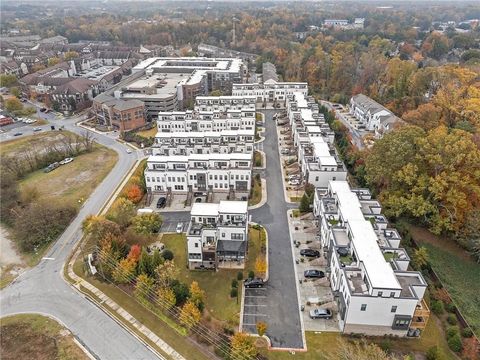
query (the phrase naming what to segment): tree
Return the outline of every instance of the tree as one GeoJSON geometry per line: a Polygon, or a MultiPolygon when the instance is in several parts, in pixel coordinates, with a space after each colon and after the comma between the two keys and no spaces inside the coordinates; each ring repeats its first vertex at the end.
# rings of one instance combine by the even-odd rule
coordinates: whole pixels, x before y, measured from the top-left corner
{"type": "Polygon", "coordinates": [[[10,98],[6,100],[5,101],[5,109],[9,112],[14,112],[19,111],[23,109],[23,105],[22,104],[18,98],[10,98]]]}
{"type": "Polygon", "coordinates": [[[116,283],[125,284],[129,283],[133,280],[135,275],[136,261],[133,259],[126,258],[121,260],[115,268],[112,275],[113,278],[116,283]]]}
{"type": "Polygon", "coordinates": [[[262,255],[261,255],[257,257],[255,263],[255,273],[259,274],[261,276],[265,275],[267,270],[267,265],[265,257],[262,255]]]}
{"type": "Polygon", "coordinates": [[[174,291],[176,300],[176,305],[179,306],[185,303],[190,295],[189,293],[189,289],[186,284],[182,283],[177,280],[173,280],[172,282],[171,280],[171,289],[174,291]]]}
{"type": "Polygon", "coordinates": [[[415,268],[420,269],[425,268],[428,264],[428,253],[426,248],[422,246],[414,251],[412,262],[415,268]]]}
{"type": "Polygon", "coordinates": [[[135,232],[139,234],[143,234],[147,235],[155,233],[159,231],[162,224],[162,220],[161,216],[157,213],[151,212],[153,213],[140,214],[136,216],[132,219],[132,225],[135,232]]]}
{"type": "Polygon", "coordinates": [[[141,250],[141,254],[138,263],[138,273],[141,274],[145,274],[153,277],[155,274],[155,269],[153,266],[153,257],[148,254],[145,248],[141,250]]]}
{"type": "Polygon", "coordinates": [[[299,209],[302,213],[306,213],[310,211],[310,200],[307,194],[305,192],[303,196],[302,196],[300,204],[299,209]]]}
{"type": "Polygon", "coordinates": [[[187,301],[182,307],[180,314],[180,318],[179,319],[182,325],[183,325],[188,329],[190,329],[199,323],[201,319],[201,314],[199,310],[195,304],[191,301],[187,301]]]}
{"type": "MultiPolygon", "coordinates": [[[[342,339],[338,341],[335,353],[334,358],[340,360],[393,360],[398,359],[393,355],[389,355],[385,352],[377,345],[373,343],[368,343],[365,341],[355,341],[351,342],[342,339]]],[[[329,359],[331,355],[326,356],[324,355],[321,359],[329,359]]]]}
{"type": "Polygon", "coordinates": [[[135,204],[138,204],[141,200],[143,196],[143,192],[140,186],[139,186],[135,184],[131,184],[126,190],[126,197],[135,204]]]}
{"type": "Polygon", "coordinates": [[[69,61],[78,57],[80,57],[79,56],[78,52],[74,51],[69,51],[65,53],[64,54],[64,59],[65,61],[69,61]]]}
{"type": "Polygon", "coordinates": [[[90,235],[93,240],[97,242],[104,238],[107,234],[111,234],[115,237],[120,237],[121,233],[121,230],[118,224],[112,221],[108,220],[103,216],[90,215],[83,221],[82,228],[85,234],[90,235]]]}
{"type": "Polygon", "coordinates": [[[135,206],[130,200],[123,198],[118,198],[114,203],[107,217],[111,220],[116,222],[120,227],[125,228],[130,224],[132,219],[135,215],[136,211],[135,206]]]}
{"type": "Polygon", "coordinates": [[[406,112],[402,117],[405,121],[412,125],[418,126],[427,131],[433,129],[437,127],[442,123],[441,116],[441,109],[431,103],[427,103],[419,106],[417,109],[406,112]]]}
{"type": "Polygon", "coordinates": [[[141,274],[137,276],[134,293],[135,297],[141,300],[152,300],[153,296],[154,283],[154,279],[145,274],[141,274]]]}
{"type": "Polygon", "coordinates": [[[237,358],[241,358],[246,360],[253,359],[257,356],[258,352],[254,342],[253,338],[247,334],[242,332],[239,332],[232,336],[231,341],[231,346],[230,353],[231,357],[235,359],[237,358]]]}
{"type": "Polygon", "coordinates": [[[155,269],[156,279],[160,286],[168,286],[170,282],[174,279],[178,273],[178,269],[175,266],[174,262],[172,261],[166,260],[165,262],[161,264],[155,269]]]}
{"type": "Polygon", "coordinates": [[[19,88],[17,87],[12,87],[10,90],[11,94],[15,96],[16,98],[20,98],[21,96],[21,92],[19,88]]]}
{"type": "Polygon", "coordinates": [[[263,336],[266,332],[268,327],[266,323],[261,321],[258,321],[256,324],[256,326],[257,332],[259,336],[263,336]]]}
{"type": "Polygon", "coordinates": [[[15,75],[11,74],[1,74],[0,77],[0,87],[10,87],[14,85],[17,81],[17,79],[15,75]]]}
{"type": "Polygon", "coordinates": [[[135,264],[137,263],[140,257],[142,250],[141,246],[134,244],[130,249],[127,259],[132,260],[136,263],[135,264]]]}
{"type": "Polygon", "coordinates": [[[57,57],[51,57],[53,58],[49,58],[47,63],[48,65],[48,67],[53,66],[59,63],[60,61],[61,60],[57,57]]]}
{"type": "Polygon", "coordinates": [[[162,307],[166,310],[170,310],[175,304],[176,303],[176,299],[174,291],[171,288],[167,287],[159,287],[157,291],[157,298],[162,307]]]}
{"type": "Polygon", "coordinates": [[[193,281],[191,284],[189,289],[190,293],[190,299],[188,299],[192,302],[201,310],[203,307],[204,302],[205,298],[205,293],[200,287],[197,281],[193,281]]]}

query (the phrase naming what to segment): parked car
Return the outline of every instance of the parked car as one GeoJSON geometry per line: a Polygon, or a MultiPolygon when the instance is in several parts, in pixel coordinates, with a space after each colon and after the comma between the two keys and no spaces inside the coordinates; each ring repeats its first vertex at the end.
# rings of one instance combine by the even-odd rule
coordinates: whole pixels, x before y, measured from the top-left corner
{"type": "Polygon", "coordinates": [[[304,273],[304,277],[307,278],[323,278],[325,277],[325,273],[323,271],[312,269],[308,270],[305,270],[304,273]]]}
{"type": "Polygon", "coordinates": [[[60,166],[61,165],[57,162],[53,163],[47,166],[44,170],[45,173],[51,172],[52,171],[60,166]]]}
{"type": "Polygon", "coordinates": [[[297,174],[293,174],[295,175],[289,175],[288,178],[290,181],[295,180],[299,180],[301,179],[301,175],[297,174]]]}
{"type": "Polygon", "coordinates": [[[166,198],[164,197],[160,197],[157,202],[157,208],[164,208],[166,204],[166,198]]]}
{"type": "Polygon", "coordinates": [[[207,192],[194,192],[194,197],[196,197],[207,196],[207,192]]]}
{"type": "Polygon", "coordinates": [[[337,249],[337,253],[341,256],[347,256],[349,253],[348,249],[343,247],[341,247],[337,249]]]}
{"type": "Polygon", "coordinates": [[[290,150],[285,148],[281,150],[281,154],[284,155],[288,155],[290,152],[290,150]]]}
{"type": "Polygon", "coordinates": [[[21,132],[17,132],[12,135],[14,136],[20,136],[24,134],[21,132]]]}
{"type": "Polygon", "coordinates": [[[47,109],[44,107],[42,107],[42,109],[41,107],[39,111],[41,112],[45,112],[47,109]]]}
{"type": "Polygon", "coordinates": [[[74,159],[71,157],[67,158],[63,159],[65,160],[60,161],[60,165],[68,164],[69,163],[73,161],[74,159]]]}
{"type": "Polygon", "coordinates": [[[38,127],[37,127],[33,129],[34,132],[38,132],[42,130],[42,128],[38,127]]]}
{"type": "Polygon", "coordinates": [[[288,181],[289,185],[296,186],[301,184],[301,181],[298,179],[292,179],[294,180],[290,180],[289,183],[288,181]]]}
{"type": "Polygon", "coordinates": [[[332,317],[332,313],[330,309],[316,308],[314,309],[312,309],[309,313],[311,319],[331,319],[332,317]]]}
{"type": "Polygon", "coordinates": [[[259,278],[251,278],[253,279],[249,279],[245,280],[244,284],[245,288],[260,288],[264,286],[265,282],[263,279],[259,278]]]}
{"type": "Polygon", "coordinates": [[[202,198],[198,197],[195,199],[196,204],[197,203],[201,203],[202,202],[202,198]]]}
{"type": "Polygon", "coordinates": [[[317,250],[306,248],[308,249],[301,249],[300,254],[302,256],[310,257],[314,257],[316,258],[320,257],[320,252],[317,250]]]}
{"type": "Polygon", "coordinates": [[[28,101],[24,98],[21,98],[20,100],[21,102],[25,102],[28,101]]]}
{"type": "Polygon", "coordinates": [[[130,154],[132,153],[132,150],[129,148],[127,148],[126,151],[129,155],[130,154]]]}
{"type": "Polygon", "coordinates": [[[182,233],[183,229],[183,223],[179,222],[176,227],[176,233],[182,233]]]}

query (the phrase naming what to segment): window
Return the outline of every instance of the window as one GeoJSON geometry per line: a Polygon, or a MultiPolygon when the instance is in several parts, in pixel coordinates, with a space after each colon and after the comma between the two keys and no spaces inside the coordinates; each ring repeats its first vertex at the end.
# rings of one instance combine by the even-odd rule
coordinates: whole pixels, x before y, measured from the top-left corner
{"type": "Polygon", "coordinates": [[[395,296],[395,292],[390,292],[390,297],[394,297],[395,296]]]}
{"type": "Polygon", "coordinates": [[[392,306],[391,308],[391,312],[394,313],[397,311],[397,306],[392,306]]]}
{"type": "Polygon", "coordinates": [[[198,245],[200,244],[196,243],[195,244],[195,248],[196,248],[200,247],[198,245]]]}
{"type": "Polygon", "coordinates": [[[231,235],[231,239],[234,240],[243,240],[243,234],[241,233],[232,233],[231,235]]]}
{"type": "Polygon", "coordinates": [[[362,304],[361,307],[361,311],[366,311],[367,305],[368,304],[362,304]]]}
{"type": "Polygon", "coordinates": [[[378,294],[379,297],[382,297],[383,293],[382,291],[379,291],[378,294]]]}

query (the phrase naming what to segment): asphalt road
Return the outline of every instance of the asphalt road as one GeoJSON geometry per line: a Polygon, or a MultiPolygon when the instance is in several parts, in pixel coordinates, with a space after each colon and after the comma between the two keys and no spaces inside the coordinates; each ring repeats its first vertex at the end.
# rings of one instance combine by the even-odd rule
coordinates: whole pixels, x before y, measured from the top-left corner
{"type": "MultiPolygon", "coordinates": [[[[269,246],[269,279],[264,291],[259,296],[257,305],[263,305],[249,308],[244,307],[244,311],[251,315],[254,310],[260,315],[253,318],[267,322],[268,327],[267,334],[271,341],[272,347],[285,348],[304,348],[303,341],[295,275],[295,271],[292,252],[292,242],[290,238],[287,217],[287,210],[297,207],[285,201],[280,163],[276,125],[272,118],[276,110],[266,110],[266,138],[263,143],[263,147],[267,160],[266,178],[267,184],[267,203],[263,206],[250,212],[254,221],[264,226],[268,230],[269,246]]],[[[252,316],[248,318],[244,318],[244,322],[251,323],[252,316]]],[[[250,326],[248,330],[255,333],[255,329],[250,326]]]]}
{"type": "MultiPolygon", "coordinates": [[[[150,350],[100,309],[78,293],[62,278],[64,264],[76,243],[81,239],[81,224],[86,216],[98,212],[136,160],[141,154],[135,152],[131,154],[126,154],[126,146],[119,143],[111,137],[93,133],[96,141],[117,151],[119,155],[119,160],[113,169],[85,203],[77,216],[37,266],[20,275],[13,283],[0,292],[0,316],[19,313],[44,313],[55,317],[65,324],[86,346],[97,359],[114,360],[126,359],[130,360],[151,359],[158,358],[150,350]]],[[[87,130],[76,127],[75,123],[80,118],[71,118],[67,120],[50,119],[51,123],[57,126],[65,125],[65,129],[77,133],[83,133],[87,130]]],[[[2,137],[0,141],[10,140],[2,137]]]]}

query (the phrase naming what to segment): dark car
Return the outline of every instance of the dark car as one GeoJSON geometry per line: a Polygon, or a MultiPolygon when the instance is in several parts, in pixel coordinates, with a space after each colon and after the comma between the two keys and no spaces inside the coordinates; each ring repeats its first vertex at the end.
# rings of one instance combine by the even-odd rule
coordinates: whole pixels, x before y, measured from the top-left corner
{"type": "Polygon", "coordinates": [[[330,319],[332,318],[332,314],[331,310],[328,309],[316,308],[309,312],[310,318],[315,319],[330,319]]]}
{"type": "Polygon", "coordinates": [[[53,163],[47,166],[44,170],[45,173],[51,172],[52,171],[60,166],[61,165],[57,162],[53,163]]]}
{"type": "Polygon", "coordinates": [[[343,248],[339,248],[338,247],[337,252],[340,256],[346,256],[350,253],[349,252],[347,248],[345,248],[341,247],[343,248]]]}
{"type": "Polygon", "coordinates": [[[20,132],[17,132],[12,135],[14,136],[20,136],[24,133],[20,132]]]}
{"type": "Polygon", "coordinates": [[[319,270],[311,269],[309,270],[305,270],[304,273],[304,277],[307,278],[324,278],[325,276],[324,272],[319,270]]]}
{"type": "Polygon", "coordinates": [[[166,198],[164,197],[160,197],[157,202],[157,208],[164,208],[166,205],[166,198]]]}
{"type": "Polygon", "coordinates": [[[254,279],[249,279],[245,280],[244,284],[245,288],[259,288],[263,287],[265,283],[263,279],[259,278],[252,278],[254,279]]]}
{"type": "Polygon", "coordinates": [[[42,109],[41,107],[39,111],[41,112],[45,112],[47,109],[44,107],[42,107],[42,109]]]}
{"type": "Polygon", "coordinates": [[[194,197],[207,196],[207,193],[205,192],[194,192],[194,197]]]}
{"type": "Polygon", "coordinates": [[[303,249],[300,251],[300,255],[308,257],[320,257],[320,252],[318,250],[310,249],[303,249]]]}
{"type": "Polygon", "coordinates": [[[202,198],[198,197],[195,199],[196,204],[197,203],[201,203],[202,202],[202,198]]]}

